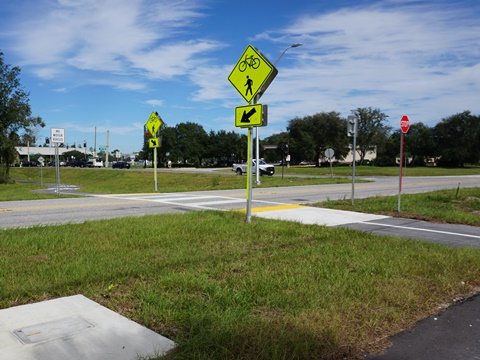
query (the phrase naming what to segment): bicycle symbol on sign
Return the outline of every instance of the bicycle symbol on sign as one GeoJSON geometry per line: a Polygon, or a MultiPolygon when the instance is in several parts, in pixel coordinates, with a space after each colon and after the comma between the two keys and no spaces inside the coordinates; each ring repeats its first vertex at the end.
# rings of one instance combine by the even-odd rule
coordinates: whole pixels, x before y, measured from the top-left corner
{"type": "Polygon", "coordinates": [[[254,55],[250,55],[252,56],[245,56],[245,59],[239,63],[239,70],[240,72],[244,72],[247,68],[248,67],[252,67],[253,69],[257,69],[260,65],[260,60],[259,58],[255,58],[254,55]]]}

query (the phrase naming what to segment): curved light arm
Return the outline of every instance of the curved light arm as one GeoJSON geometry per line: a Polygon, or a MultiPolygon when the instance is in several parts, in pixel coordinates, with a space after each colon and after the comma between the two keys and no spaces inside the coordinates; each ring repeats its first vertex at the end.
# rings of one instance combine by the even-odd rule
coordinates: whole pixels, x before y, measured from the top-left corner
{"type": "Polygon", "coordinates": [[[276,66],[288,49],[293,48],[298,47],[303,45],[299,43],[295,43],[297,44],[293,44],[285,49],[276,61],[275,60],[274,66],[276,66]]]}

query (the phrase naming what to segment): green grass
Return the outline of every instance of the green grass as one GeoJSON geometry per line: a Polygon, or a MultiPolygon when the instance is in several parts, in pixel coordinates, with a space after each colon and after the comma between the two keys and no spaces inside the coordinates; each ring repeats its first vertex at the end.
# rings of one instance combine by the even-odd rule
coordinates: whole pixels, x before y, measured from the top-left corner
{"type": "MultiPolygon", "coordinates": [[[[132,171],[132,169],[125,171],[116,171],[97,169],[62,168],[60,172],[61,184],[78,185],[82,187],[81,191],[99,193],[138,193],[154,191],[154,173],[150,171],[132,171]]],[[[174,171],[168,172],[159,172],[157,178],[157,188],[162,192],[177,192],[192,191],[238,189],[246,187],[246,176],[238,176],[227,174],[182,173],[174,171]]],[[[271,177],[265,176],[261,177],[261,187],[274,187],[347,183],[352,181],[346,178],[282,178],[278,174],[271,177]]],[[[13,168],[11,172],[11,177],[24,180],[40,181],[40,170],[35,168],[13,168]]],[[[55,169],[47,168],[43,170],[43,182],[55,183],[55,169]]]]}
{"type": "MultiPolygon", "coordinates": [[[[151,170],[133,169],[126,171],[113,171],[102,169],[90,169],[62,168],[60,172],[61,183],[82,186],[81,191],[96,193],[141,193],[154,191],[154,175],[151,170]]],[[[218,173],[207,174],[203,173],[181,173],[174,170],[170,172],[158,172],[157,189],[162,192],[177,192],[211,190],[241,189],[246,187],[246,176],[232,176],[230,170],[218,173]]],[[[351,181],[348,177],[352,175],[352,168],[344,166],[334,167],[334,177],[330,178],[330,169],[326,167],[321,168],[297,167],[283,168],[286,176],[282,179],[280,167],[276,169],[276,174],[272,177],[265,176],[261,178],[261,188],[342,183],[347,183],[351,181]],[[307,177],[289,177],[292,175],[299,175],[307,177]],[[321,178],[313,178],[313,176],[321,176],[321,178]]],[[[480,174],[480,167],[469,167],[456,169],[434,168],[421,167],[417,168],[407,168],[407,176],[440,176],[471,175],[480,174]]],[[[389,167],[357,166],[356,171],[356,176],[398,176],[398,167],[389,167]]],[[[40,182],[40,168],[11,168],[11,177],[18,179],[40,182]]],[[[44,168],[42,172],[42,181],[49,183],[56,183],[54,168],[44,168]]],[[[3,190],[0,194],[0,201],[12,200],[17,199],[3,190]]],[[[28,199],[29,187],[19,200],[28,199]]],[[[55,195],[43,195],[42,198],[57,196],[55,195]]],[[[7,189],[8,185],[1,188],[7,189]]],[[[357,179],[357,182],[365,181],[357,179]]],[[[39,198],[36,194],[33,198],[39,198]]]]}
{"type": "Polygon", "coordinates": [[[400,212],[398,212],[398,196],[380,196],[362,199],[355,199],[353,207],[351,199],[345,200],[321,202],[313,205],[319,207],[373,213],[399,217],[416,219],[433,222],[442,222],[480,226],[480,187],[475,188],[461,188],[457,194],[457,189],[450,189],[418,194],[402,194],[400,204],[400,212]]]}
{"type": "MultiPolygon", "coordinates": [[[[0,245],[0,304],[2,308],[80,293],[176,341],[178,346],[166,359],[336,359],[361,357],[364,353],[378,350],[385,346],[387,338],[457,299],[477,292],[480,281],[480,249],[453,249],[430,243],[369,234],[352,230],[323,227],[255,218],[247,225],[241,213],[193,212],[182,215],[161,215],[54,226],[3,230],[0,245]]],[[[322,207],[381,213],[421,219],[479,225],[480,188],[462,188],[457,195],[456,189],[414,195],[402,194],[401,214],[396,213],[398,196],[357,199],[353,208],[350,200],[321,203],[322,207]]],[[[94,169],[61,169],[62,184],[82,185],[83,191],[106,192],[153,192],[153,172],[113,171],[94,169]]],[[[215,174],[171,173],[159,173],[159,189],[164,192],[245,187],[245,177],[215,174]]],[[[13,185],[0,185],[0,200],[19,200],[45,197],[31,192],[39,185],[18,183],[13,185]]],[[[262,177],[262,186],[304,185],[329,181],[329,168],[325,179],[282,179],[279,173],[272,178],[262,177]]],[[[12,176],[39,182],[39,169],[12,169],[12,176]]],[[[55,182],[53,169],[43,169],[43,181],[55,182]]],[[[458,168],[446,174],[442,172],[435,175],[465,174],[458,168]]]]}
{"type": "MultiPolygon", "coordinates": [[[[407,166],[404,170],[403,174],[407,176],[445,176],[468,175],[480,175],[480,166],[467,166],[463,168],[420,167],[411,167],[407,166]]],[[[356,166],[355,171],[356,176],[399,176],[399,167],[356,166]]],[[[302,166],[293,166],[289,168],[284,167],[284,173],[287,175],[301,175],[324,176],[330,176],[330,167],[326,166],[322,167],[302,166]]],[[[332,166],[334,176],[352,176],[352,166],[332,166]]],[[[281,168],[278,168],[277,173],[281,173],[281,168]]]]}
{"type": "Polygon", "coordinates": [[[179,346],[166,358],[177,359],[333,359],[351,358],[381,348],[385,343],[385,338],[409,326],[459,297],[472,293],[480,281],[480,249],[453,249],[430,243],[374,235],[347,229],[339,229],[254,218],[251,224],[244,223],[242,213],[194,212],[183,215],[163,215],[24,229],[3,229],[0,245],[2,275],[0,279],[0,304],[2,308],[80,293],[176,341],[179,346]]]}
{"type": "Polygon", "coordinates": [[[36,190],[44,189],[46,187],[39,184],[25,183],[18,182],[11,184],[0,184],[0,201],[11,201],[32,200],[47,199],[55,197],[55,198],[62,197],[71,197],[73,196],[45,194],[37,193],[36,190]]]}

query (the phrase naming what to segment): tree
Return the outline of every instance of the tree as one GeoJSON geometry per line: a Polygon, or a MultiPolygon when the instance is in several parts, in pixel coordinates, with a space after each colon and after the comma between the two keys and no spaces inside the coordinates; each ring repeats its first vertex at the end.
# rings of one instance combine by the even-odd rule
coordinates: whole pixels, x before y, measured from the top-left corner
{"type": "Polygon", "coordinates": [[[480,160],[480,117],[472,115],[470,111],[464,111],[464,112],[456,114],[444,119],[433,128],[434,136],[438,146],[441,157],[440,163],[449,166],[459,166],[463,167],[466,163],[473,164],[477,164],[480,160]]]}
{"type": "Polygon", "coordinates": [[[19,77],[20,71],[20,67],[13,67],[4,63],[2,51],[0,54],[0,163],[4,165],[0,167],[0,183],[5,183],[10,181],[9,172],[10,165],[14,162],[15,154],[14,146],[18,143],[23,135],[32,133],[35,126],[45,126],[40,117],[31,117],[31,109],[29,103],[29,93],[22,88],[19,77]]]}
{"type": "Polygon", "coordinates": [[[158,163],[166,165],[170,159],[174,164],[178,162],[179,157],[179,153],[176,147],[176,131],[174,127],[170,127],[164,124],[160,130],[160,136],[159,134],[160,142],[160,146],[158,150],[158,163]]]}
{"type": "Polygon", "coordinates": [[[264,139],[263,142],[265,144],[278,146],[276,150],[270,150],[264,151],[264,156],[267,163],[277,162],[279,160],[283,158],[282,145],[286,144],[290,146],[290,137],[289,133],[285,131],[277,134],[274,134],[264,139]]]}
{"type": "Polygon", "coordinates": [[[382,147],[380,151],[377,150],[377,157],[374,161],[375,166],[396,166],[396,159],[399,155],[401,138],[401,131],[402,130],[398,129],[391,134],[388,138],[385,143],[382,147]]]}
{"type": "MultiPolygon", "coordinates": [[[[73,148],[73,149],[67,152],[64,152],[63,155],[67,161],[70,160],[77,159],[75,160],[80,160],[85,158],[85,154],[73,148]]],[[[100,157],[100,154],[96,154],[99,155],[100,157]]]]}
{"type": "Polygon", "coordinates": [[[412,157],[412,163],[415,165],[425,165],[425,157],[434,157],[437,151],[437,147],[434,140],[433,134],[433,130],[429,127],[420,122],[410,125],[408,132],[405,136],[405,147],[406,157],[408,153],[408,155],[412,157]]]}
{"type": "Polygon", "coordinates": [[[391,127],[385,125],[388,115],[385,114],[378,109],[374,109],[370,108],[358,108],[352,111],[352,115],[356,117],[357,121],[357,127],[358,129],[356,143],[358,152],[360,156],[359,164],[362,165],[367,152],[377,150],[377,154],[386,143],[389,134],[391,130],[391,127]]]}
{"type": "Polygon", "coordinates": [[[208,147],[206,154],[206,156],[214,161],[219,165],[230,165],[235,162],[246,157],[242,155],[246,152],[246,145],[247,141],[243,139],[246,137],[232,131],[228,132],[221,130],[216,133],[212,130],[209,134],[208,147]]]}
{"type": "Polygon", "coordinates": [[[184,165],[191,164],[197,166],[201,166],[204,157],[207,151],[208,140],[208,136],[202,126],[195,123],[188,122],[177,124],[175,128],[176,136],[176,148],[179,152],[179,157],[182,158],[184,165]]]}
{"type": "Polygon", "coordinates": [[[319,158],[323,157],[324,153],[327,148],[333,148],[336,159],[342,159],[349,153],[348,144],[348,140],[346,134],[346,122],[340,118],[339,112],[322,112],[311,116],[307,116],[303,118],[297,118],[290,120],[287,127],[290,137],[289,149],[293,159],[300,161],[304,160],[315,161],[318,167],[319,158]]]}

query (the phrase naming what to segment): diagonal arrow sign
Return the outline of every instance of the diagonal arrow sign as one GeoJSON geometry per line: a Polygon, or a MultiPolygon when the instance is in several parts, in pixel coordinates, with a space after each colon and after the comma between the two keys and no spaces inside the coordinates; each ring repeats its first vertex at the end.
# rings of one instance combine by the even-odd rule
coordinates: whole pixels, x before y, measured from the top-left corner
{"type": "Polygon", "coordinates": [[[240,122],[245,123],[250,123],[250,117],[256,113],[256,109],[254,108],[252,108],[248,113],[244,110],[242,117],[240,122]]]}

